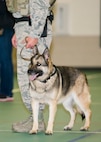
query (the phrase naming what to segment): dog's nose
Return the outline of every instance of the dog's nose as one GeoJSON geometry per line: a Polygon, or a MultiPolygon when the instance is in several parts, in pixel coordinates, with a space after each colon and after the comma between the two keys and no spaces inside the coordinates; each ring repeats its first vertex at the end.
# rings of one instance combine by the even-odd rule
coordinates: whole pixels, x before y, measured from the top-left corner
{"type": "Polygon", "coordinates": [[[33,72],[32,68],[31,70],[30,68],[27,72],[29,75],[33,72]]]}

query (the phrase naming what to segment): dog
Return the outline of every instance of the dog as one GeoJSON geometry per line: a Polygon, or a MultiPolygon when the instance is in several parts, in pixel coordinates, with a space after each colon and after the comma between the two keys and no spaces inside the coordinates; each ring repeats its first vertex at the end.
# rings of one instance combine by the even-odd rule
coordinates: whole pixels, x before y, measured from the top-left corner
{"type": "Polygon", "coordinates": [[[53,128],[55,116],[57,108],[57,104],[63,104],[64,108],[70,113],[71,118],[69,124],[67,124],[64,128],[64,130],[71,130],[73,127],[75,119],[77,113],[81,114],[83,120],[85,117],[85,122],[84,126],[79,129],[82,131],[86,131],[88,130],[90,126],[91,116],[91,111],[90,107],[91,101],[91,97],[89,89],[87,80],[86,75],[79,70],[75,68],[71,67],[59,66],[55,66],[52,62],[50,55],[50,51],[47,47],[41,55],[40,55],[37,47],[34,47],[33,55],[31,58],[28,70],[28,74],[30,82],[30,93],[32,100],[33,122],[33,126],[29,133],[32,134],[36,134],[38,131],[38,118],[39,104],[41,103],[50,105],[49,106],[49,114],[48,125],[46,129],[45,134],[49,135],[53,134],[53,128]]]}

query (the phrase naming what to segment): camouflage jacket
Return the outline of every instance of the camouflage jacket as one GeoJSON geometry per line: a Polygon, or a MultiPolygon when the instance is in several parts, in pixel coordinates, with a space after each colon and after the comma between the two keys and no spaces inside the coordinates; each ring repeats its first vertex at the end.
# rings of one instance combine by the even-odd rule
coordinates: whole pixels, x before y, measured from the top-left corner
{"type": "Polygon", "coordinates": [[[30,12],[30,16],[32,25],[31,29],[32,27],[31,33],[30,31],[30,36],[35,38],[39,38],[41,35],[43,31],[44,26],[46,22],[46,19],[49,13],[49,6],[50,8],[49,0],[30,0],[29,6],[30,12]]]}

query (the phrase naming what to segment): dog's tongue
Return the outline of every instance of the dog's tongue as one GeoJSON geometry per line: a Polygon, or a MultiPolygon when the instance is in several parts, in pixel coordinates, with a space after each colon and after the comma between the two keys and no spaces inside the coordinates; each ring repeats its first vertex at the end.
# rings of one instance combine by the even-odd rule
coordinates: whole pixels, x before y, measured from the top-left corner
{"type": "Polygon", "coordinates": [[[29,78],[31,81],[35,80],[37,78],[38,74],[32,74],[34,75],[30,75],[29,78]]]}

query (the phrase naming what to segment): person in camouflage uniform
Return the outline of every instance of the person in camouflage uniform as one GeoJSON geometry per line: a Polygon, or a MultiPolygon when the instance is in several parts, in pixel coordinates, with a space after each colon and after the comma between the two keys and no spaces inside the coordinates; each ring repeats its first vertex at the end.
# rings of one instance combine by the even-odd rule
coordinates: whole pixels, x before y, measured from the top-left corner
{"type": "MultiPolygon", "coordinates": [[[[12,42],[13,46],[17,48],[17,72],[18,82],[21,93],[22,99],[27,109],[31,112],[32,112],[31,104],[31,100],[29,92],[29,81],[27,73],[29,62],[29,61],[22,59],[20,55],[22,48],[25,47],[22,52],[22,56],[25,58],[29,58],[31,57],[33,53],[33,49],[36,44],[39,50],[41,54],[42,53],[46,47],[50,48],[52,39],[52,26],[50,20],[47,20],[47,36],[42,36],[43,31],[46,21],[48,15],[49,17],[50,10],[49,12],[50,3],[49,5],[49,0],[30,0],[29,3],[30,16],[31,22],[31,26],[28,21],[22,21],[16,22],[15,27],[14,25],[15,32],[14,37],[13,35],[12,42]]],[[[29,132],[32,127],[32,120],[33,122],[32,115],[29,118],[23,121],[15,123],[12,126],[13,131],[18,132],[29,132]]],[[[43,113],[44,105],[40,104],[39,113],[39,131],[45,130],[44,129],[44,124],[43,113]]],[[[13,13],[13,16],[18,19],[22,17],[22,16],[20,13],[16,12],[17,13],[13,13]]]]}

